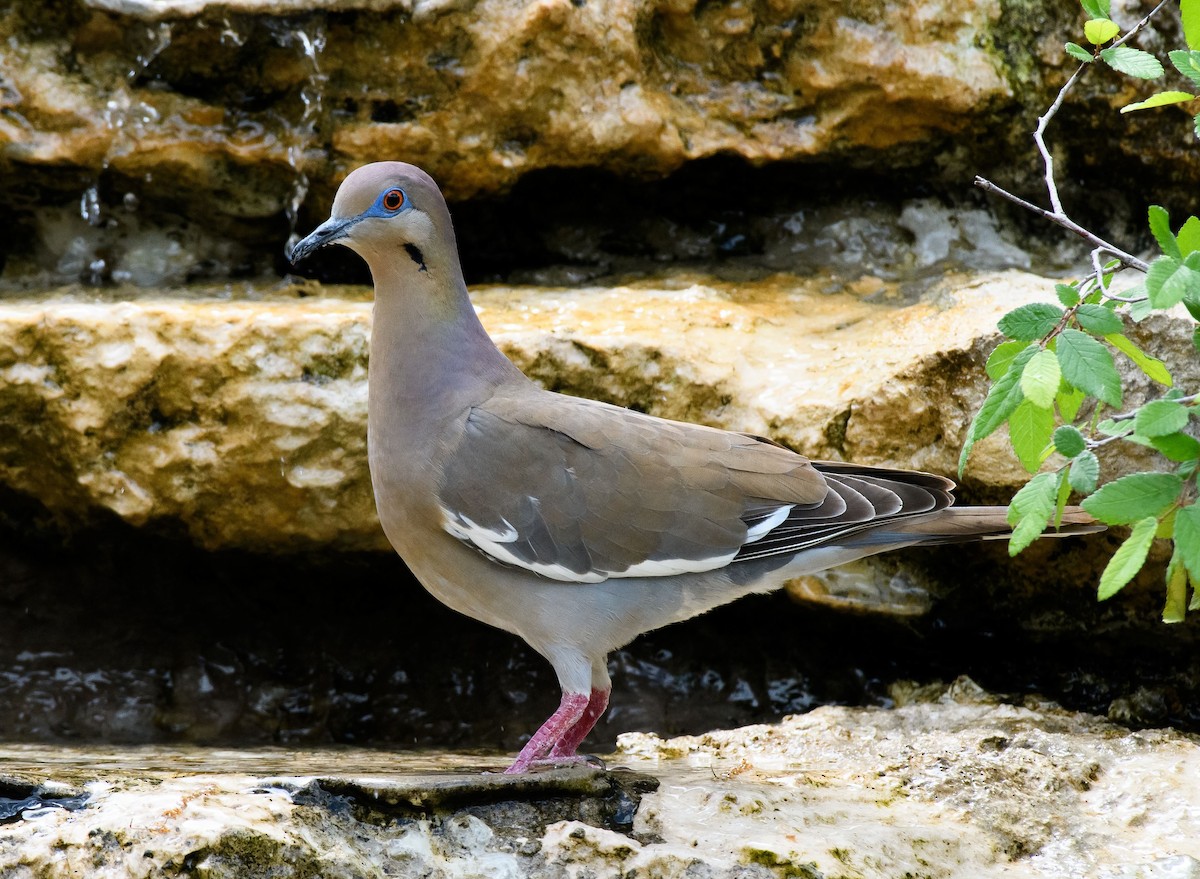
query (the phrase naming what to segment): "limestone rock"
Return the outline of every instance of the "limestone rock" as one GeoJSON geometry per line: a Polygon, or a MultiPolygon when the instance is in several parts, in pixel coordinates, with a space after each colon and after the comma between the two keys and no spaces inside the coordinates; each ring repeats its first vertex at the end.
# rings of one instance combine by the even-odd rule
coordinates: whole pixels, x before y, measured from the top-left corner
{"type": "Polygon", "coordinates": [[[55,879],[83,874],[100,879],[182,873],[225,879],[313,873],[329,877],[503,876],[510,877],[652,876],[757,879],[779,876],[943,877],[1190,876],[1200,869],[1200,746],[1190,737],[1170,731],[1132,732],[1089,715],[1072,713],[1046,703],[1004,704],[963,678],[951,685],[900,692],[897,709],[824,707],[783,722],[669,740],[643,733],[623,735],[615,760],[637,771],[558,770],[521,779],[479,774],[480,758],[424,752],[120,749],[0,746],[0,803],[40,791],[47,798],[86,794],[83,809],[29,808],[0,823],[0,874],[55,879]]]}
{"type": "MultiPolygon", "coordinates": [[[[221,290],[194,290],[192,299],[139,298],[114,302],[85,301],[62,293],[0,307],[0,482],[67,518],[86,518],[104,509],[135,525],[174,523],[202,546],[282,550],[321,546],[343,549],[387,547],[374,515],[365,450],[366,376],[371,304],[361,288],[332,288],[316,298],[286,291],[261,299],[231,299],[221,290]]],[[[481,318],[504,350],[533,378],[553,390],[596,398],[659,415],[770,436],[811,457],[918,468],[952,475],[967,425],[987,389],[981,366],[999,315],[1020,302],[1046,297],[1050,281],[1014,272],[962,279],[909,306],[820,292],[817,283],[783,276],[736,285],[688,275],[622,286],[569,289],[488,287],[473,293],[481,318]]],[[[999,435],[978,447],[969,471],[972,482],[1008,492],[1026,478],[999,435]]],[[[1160,317],[1151,327],[1182,380],[1193,371],[1188,327],[1160,317]]]]}

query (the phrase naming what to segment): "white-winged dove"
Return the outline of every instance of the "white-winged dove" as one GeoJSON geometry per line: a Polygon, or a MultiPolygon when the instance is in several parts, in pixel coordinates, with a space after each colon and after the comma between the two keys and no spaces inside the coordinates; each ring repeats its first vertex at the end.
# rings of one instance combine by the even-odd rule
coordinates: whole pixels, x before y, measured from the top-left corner
{"type": "MultiPolygon", "coordinates": [[[[952,507],[950,479],[914,471],[811,461],[764,438],[640,414],[611,405],[548,392],[531,381],[496,348],[478,319],[467,294],[448,208],[434,180],[414,165],[390,162],[367,165],[348,175],[337,192],[330,218],[295,246],[293,263],[329,243],[347,246],[367,261],[376,287],[369,369],[368,459],[379,517],[390,542],[425,588],[451,608],[522,637],[552,664],[563,690],[560,706],[526,744],[507,772],[576,760],[576,750],[606,708],[611,687],[606,655],[643,633],[696,615],[750,593],[773,591],[790,579],[894,548],[1007,536],[1005,507],[952,507]]],[[[1062,533],[1097,529],[1085,512],[1069,507],[1062,533]]]]}

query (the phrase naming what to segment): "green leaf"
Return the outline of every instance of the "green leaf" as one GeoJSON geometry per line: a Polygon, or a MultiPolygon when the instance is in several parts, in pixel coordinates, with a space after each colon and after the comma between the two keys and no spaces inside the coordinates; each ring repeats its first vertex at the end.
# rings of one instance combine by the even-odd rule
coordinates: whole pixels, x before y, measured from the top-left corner
{"type": "Polygon", "coordinates": [[[1057,396],[1056,401],[1061,418],[1066,422],[1073,422],[1078,414],[1080,408],[1086,398],[1085,394],[1077,389],[1063,383],[1057,396]]]}
{"type": "Polygon", "coordinates": [[[1108,18],[1110,14],[1110,0],[1081,0],[1081,5],[1087,15],[1092,19],[1098,19],[1108,18]]]}
{"type": "Polygon", "coordinates": [[[1130,474],[1105,485],[1081,503],[1083,507],[1090,515],[1107,524],[1113,525],[1133,523],[1148,516],[1152,517],[1160,515],[1178,499],[1184,482],[1176,475],[1169,473],[1146,473],[1130,474]]]}
{"type": "Polygon", "coordinates": [[[1108,42],[1120,33],[1120,27],[1116,23],[1106,18],[1094,18],[1085,22],[1084,28],[1085,36],[1090,43],[1097,46],[1108,42]]]}
{"type": "Polygon", "coordinates": [[[1061,379],[1061,370],[1055,352],[1045,349],[1036,352],[1026,365],[1021,377],[1020,386],[1025,398],[1034,405],[1046,410],[1052,416],[1051,408],[1054,403],[1061,379]]]}
{"type": "Polygon", "coordinates": [[[1174,623],[1181,622],[1185,619],[1187,607],[1187,588],[1188,580],[1186,568],[1179,559],[1177,550],[1172,556],[1167,568],[1166,577],[1167,586],[1165,603],[1162,618],[1164,623],[1174,623]]]}
{"type": "Polygon", "coordinates": [[[1144,284],[1139,284],[1125,292],[1126,296],[1137,299],[1128,305],[1128,316],[1136,323],[1140,323],[1153,312],[1153,307],[1145,290],[1144,284]]]}
{"type": "Polygon", "coordinates": [[[1169,308],[1177,304],[1190,294],[1194,297],[1200,293],[1200,274],[1186,263],[1163,255],[1152,262],[1146,276],[1145,282],[1148,295],[1153,306],[1160,309],[1169,308]]]}
{"type": "Polygon", "coordinates": [[[1179,246],[1184,256],[1200,249],[1200,219],[1195,216],[1190,216],[1180,229],[1177,238],[1179,246]]]}
{"type": "Polygon", "coordinates": [[[1175,273],[1184,267],[1181,258],[1174,257],[1164,254],[1151,262],[1146,274],[1145,284],[1150,301],[1155,308],[1167,308],[1177,303],[1182,297],[1182,290],[1179,297],[1173,301],[1168,301],[1162,291],[1163,286],[1173,277],[1175,273]]]}
{"type": "Polygon", "coordinates": [[[1063,308],[1047,303],[1030,303],[1007,313],[998,322],[998,327],[1005,335],[1012,339],[1027,341],[1038,340],[1049,334],[1057,325],[1063,315],[1063,308]]]}
{"type": "Polygon", "coordinates": [[[1181,15],[1185,38],[1187,45],[1194,50],[1200,49],[1200,3],[1195,0],[1180,0],[1181,15]]]}
{"type": "Polygon", "coordinates": [[[1058,452],[1068,458],[1074,458],[1086,449],[1086,442],[1084,437],[1078,429],[1071,425],[1064,425],[1057,428],[1053,434],[1053,443],[1058,452]]]}
{"type": "Polygon", "coordinates": [[[1133,424],[1131,419],[1123,419],[1120,421],[1106,418],[1096,425],[1096,430],[1108,436],[1125,436],[1133,432],[1133,424]]]}
{"type": "Polygon", "coordinates": [[[1085,303],[1079,306],[1075,316],[1082,328],[1096,335],[1102,336],[1121,332],[1125,328],[1121,318],[1114,313],[1112,309],[1102,305],[1085,303]]]}
{"type": "Polygon", "coordinates": [[[1178,510],[1176,515],[1174,532],[1175,550],[1193,580],[1200,580],[1200,506],[1194,503],[1178,510]]]}
{"type": "Polygon", "coordinates": [[[1178,71],[1193,83],[1196,87],[1200,88],[1200,52],[1181,50],[1173,50],[1168,53],[1168,58],[1178,71]]]}
{"type": "Polygon", "coordinates": [[[974,444],[988,436],[1007,420],[1024,398],[1019,385],[1021,375],[1027,362],[1038,349],[1034,346],[1028,346],[1014,358],[1005,374],[993,384],[984,402],[975,416],[968,431],[967,439],[960,454],[958,473],[961,477],[974,444]]]}
{"type": "Polygon", "coordinates": [[[1073,42],[1067,42],[1064,47],[1067,54],[1083,62],[1090,63],[1094,61],[1093,54],[1083,47],[1073,42]]]}
{"type": "Polygon", "coordinates": [[[1119,110],[1122,114],[1145,109],[1181,103],[1195,99],[1196,95],[1187,92],[1177,91],[1164,91],[1153,95],[1145,100],[1124,106],[1119,110]]]}
{"type": "Polygon", "coordinates": [[[1006,373],[1014,360],[1019,353],[1029,347],[1029,343],[1022,341],[1010,341],[999,344],[990,354],[985,367],[987,373],[992,382],[996,381],[1006,373]]]}
{"type": "Polygon", "coordinates": [[[1100,52],[1100,58],[1111,67],[1119,72],[1139,78],[1148,79],[1154,79],[1163,75],[1164,70],[1159,60],[1149,53],[1127,46],[1117,46],[1105,49],[1100,52]]]}
{"type": "Polygon", "coordinates": [[[1068,478],[1071,488],[1084,495],[1088,495],[1095,491],[1099,476],[1099,464],[1097,456],[1092,451],[1084,451],[1071,462],[1068,478]]]}
{"type": "Polygon", "coordinates": [[[1009,541],[1009,554],[1014,557],[1042,534],[1054,513],[1057,483],[1055,473],[1043,473],[1037,475],[1018,491],[1011,501],[1007,514],[1007,521],[1015,527],[1009,541]]]}
{"type": "Polygon", "coordinates": [[[1164,436],[1181,431],[1188,423],[1189,413],[1186,407],[1176,402],[1168,400],[1157,400],[1145,404],[1137,412],[1135,419],[1135,432],[1149,438],[1164,436]]]}
{"type": "Polygon", "coordinates": [[[1098,590],[1098,599],[1102,601],[1111,597],[1121,590],[1142,568],[1155,534],[1158,522],[1154,517],[1149,517],[1136,522],[1130,535],[1114,554],[1102,574],[1098,590]]]}
{"type": "Polygon", "coordinates": [[[1151,205],[1148,209],[1149,227],[1164,254],[1180,261],[1183,256],[1176,238],[1171,229],[1169,215],[1165,208],[1158,205],[1151,205]]]}
{"type": "Polygon", "coordinates": [[[1035,405],[1031,400],[1027,399],[1019,404],[1009,418],[1009,431],[1010,441],[1017,458],[1028,472],[1035,473],[1042,463],[1042,454],[1050,443],[1055,423],[1052,410],[1035,405]]]}
{"type": "Polygon", "coordinates": [[[1146,375],[1153,380],[1168,387],[1173,387],[1173,379],[1164,362],[1146,354],[1124,335],[1113,334],[1105,336],[1105,340],[1123,353],[1146,375]]]}
{"type": "Polygon", "coordinates": [[[1060,470],[1056,475],[1057,485],[1057,493],[1054,513],[1053,518],[1053,525],[1056,530],[1061,527],[1066,504],[1071,492],[1071,488],[1065,477],[1066,473],[1060,470]]]}
{"type": "Polygon", "coordinates": [[[1063,376],[1069,384],[1114,407],[1122,405],[1122,387],[1110,353],[1102,344],[1083,332],[1068,328],[1058,338],[1057,352],[1063,376]]]}
{"type": "Polygon", "coordinates": [[[1200,443],[1194,438],[1187,434],[1180,432],[1150,439],[1150,445],[1170,460],[1177,462],[1183,462],[1194,461],[1200,458],[1200,443]]]}
{"type": "Polygon", "coordinates": [[[1079,289],[1073,285],[1059,283],[1055,285],[1055,291],[1058,298],[1064,307],[1071,307],[1077,304],[1080,299],[1079,289]]]}

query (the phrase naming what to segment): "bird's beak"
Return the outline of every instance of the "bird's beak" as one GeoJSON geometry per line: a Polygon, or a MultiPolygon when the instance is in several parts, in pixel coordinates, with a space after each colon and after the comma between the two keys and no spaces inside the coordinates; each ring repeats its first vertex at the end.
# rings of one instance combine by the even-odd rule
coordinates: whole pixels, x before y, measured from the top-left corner
{"type": "Polygon", "coordinates": [[[294,246],[288,258],[290,262],[294,265],[322,247],[335,242],[347,235],[348,230],[358,218],[336,218],[332,217],[319,226],[294,246]]]}

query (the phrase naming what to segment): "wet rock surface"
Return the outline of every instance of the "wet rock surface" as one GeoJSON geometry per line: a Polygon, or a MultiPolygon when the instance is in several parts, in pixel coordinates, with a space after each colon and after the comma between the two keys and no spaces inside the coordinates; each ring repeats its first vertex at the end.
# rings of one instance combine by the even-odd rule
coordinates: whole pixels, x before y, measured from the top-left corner
{"type": "Polygon", "coordinates": [[[47,749],[0,746],[0,774],[8,785],[43,785],[86,795],[82,809],[40,808],[0,827],[0,870],[7,875],[125,877],[167,874],[237,879],[274,874],[337,876],[630,876],[696,877],[863,876],[1105,877],[1186,874],[1200,863],[1197,776],[1200,747],[1194,739],[1168,731],[1130,732],[1089,715],[1066,712],[1046,702],[1002,703],[963,678],[950,687],[909,692],[907,702],[893,709],[824,708],[774,724],[668,740],[651,735],[624,735],[609,772],[568,768],[517,779],[478,773],[491,757],[409,752],[162,749],[47,749]]]}

